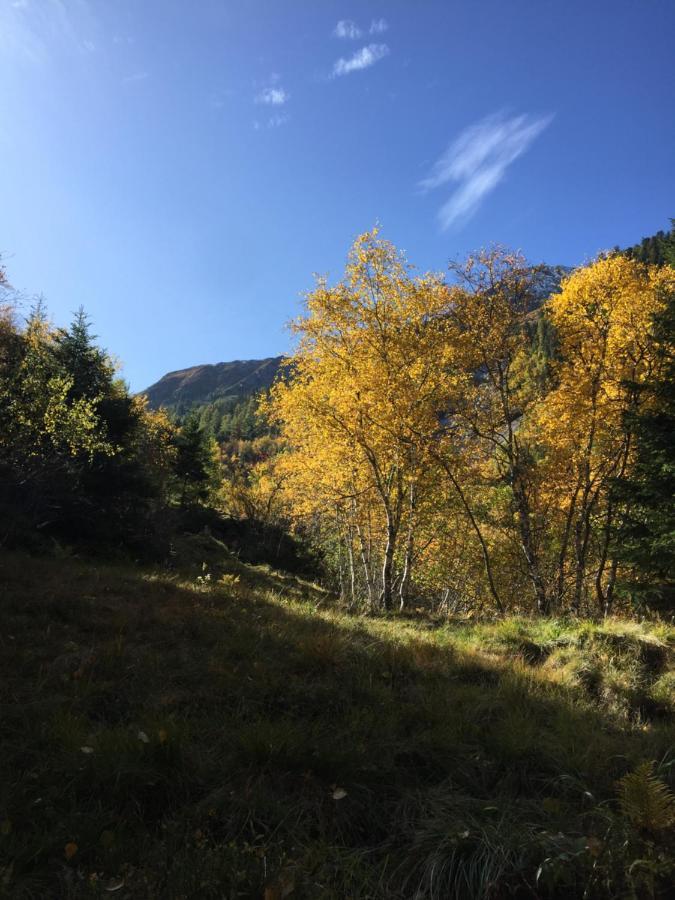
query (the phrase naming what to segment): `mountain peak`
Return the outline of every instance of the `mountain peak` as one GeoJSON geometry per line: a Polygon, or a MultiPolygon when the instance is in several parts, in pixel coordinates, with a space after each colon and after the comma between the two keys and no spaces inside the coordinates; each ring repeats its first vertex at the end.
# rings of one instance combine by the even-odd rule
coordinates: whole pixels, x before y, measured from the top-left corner
{"type": "Polygon", "coordinates": [[[262,359],[238,360],[213,364],[203,364],[169,372],[142,392],[148,399],[149,406],[154,409],[164,407],[183,412],[193,405],[211,402],[217,399],[227,397],[242,398],[269,388],[272,384],[279,369],[283,356],[262,359]]]}

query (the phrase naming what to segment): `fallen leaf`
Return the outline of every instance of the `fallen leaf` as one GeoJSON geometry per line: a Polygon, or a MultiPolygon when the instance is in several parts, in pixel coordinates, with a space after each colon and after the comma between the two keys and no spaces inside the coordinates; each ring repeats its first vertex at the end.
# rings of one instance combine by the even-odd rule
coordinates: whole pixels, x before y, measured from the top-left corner
{"type": "Polygon", "coordinates": [[[90,746],[83,746],[80,748],[81,752],[88,755],[94,753],[94,749],[90,746]]]}
{"type": "Polygon", "coordinates": [[[332,793],[332,798],[337,801],[343,799],[347,796],[347,792],[341,787],[336,787],[332,793]]]}
{"type": "Polygon", "coordinates": [[[160,729],[158,732],[158,737],[160,744],[164,744],[167,740],[168,736],[167,731],[164,729],[160,729]]]}
{"type": "Polygon", "coordinates": [[[115,892],[123,888],[126,882],[122,879],[111,879],[104,887],[105,891],[110,892],[115,892]]]}
{"type": "Polygon", "coordinates": [[[71,860],[78,851],[78,845],[73,842],[67,842],[64,848],[64,853],[67,860],[71,860]]]}
{"type": "Polygon", "coordinates": [[[143,731],[139,731],[137,736],[140,741],[146,744],[147,744],[151,741],[150,740],[147,734],[143,731]]]}

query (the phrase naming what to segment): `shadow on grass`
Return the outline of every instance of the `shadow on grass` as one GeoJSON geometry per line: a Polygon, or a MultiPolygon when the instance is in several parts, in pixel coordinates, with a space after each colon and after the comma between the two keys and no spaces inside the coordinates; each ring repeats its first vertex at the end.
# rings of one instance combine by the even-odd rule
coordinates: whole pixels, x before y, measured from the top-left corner
{"type": "MultiPolygon", "coordinates": [[[[105,896],[111,879],[124,880],[125,897],[260,897],[265,884],[279,887],[279,877],[293,878],[293,897],[490,897],[521,890],[528,896],[580,896],[600,859],[587,838],[608,827],[602,804],[614,796],[614,780],[643,759],[660,759],[673,740],[667,724],[646,731],[627,727],[584,696],[510,660],[484,656],[455,644],[447,630],[420,632],[392,621],[352,619],[278,597],[285,581],[269,571],[244,572],[248,583],[221,589],[193,590],[164,575],[7,555],[0,559],[4,632],[0,640],[3,737],[0,806],[0,896],[105,896]],[[538,866],[551,857],[554,862],[536,881],[538,866]],[[77,850],[66,859],[66,844],[77,850]]],[[[611,896],[622,873],[611,883],[588,896],[611,896]]]]}

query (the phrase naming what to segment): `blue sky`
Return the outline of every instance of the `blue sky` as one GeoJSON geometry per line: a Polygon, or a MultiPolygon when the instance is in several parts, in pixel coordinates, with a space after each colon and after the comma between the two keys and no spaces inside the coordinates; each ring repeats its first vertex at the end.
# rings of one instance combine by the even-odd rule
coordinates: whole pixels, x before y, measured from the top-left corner
{"type": "Polygon", "coordinates": [[[44,294],[54,319],[61,324],[82,303],[91,315],[102,343],[122,360],[131,387],[140,390],[167,371],[199,363],[276,355],[290,347],[284,323],[299,312],[301,293],[311,288],[313,271],[339,277],[351,239],[376,223],[421,268],[443,269],[449,259],[495,240],[523,250],[531,260],[576,265],[603,248],[631,243],[663,227],[675,213],[674,0],[339,0],[0,0],[0,247],[13,285],[27,295],[44,294]]]}

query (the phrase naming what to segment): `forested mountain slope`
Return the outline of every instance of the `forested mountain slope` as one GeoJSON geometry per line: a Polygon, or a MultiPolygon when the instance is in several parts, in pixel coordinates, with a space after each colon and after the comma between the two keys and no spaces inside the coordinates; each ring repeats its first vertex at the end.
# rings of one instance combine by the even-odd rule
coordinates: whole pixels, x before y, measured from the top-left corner
{"type": "Polygon", "coordinates": [[[147,396],[151,408],[155,409],[163,407],[181,414],[187,412],[192,406],[227,398],[244,398],[270,387],[276,375],[283,356],[277,356],[264,359],[246,360],[238,360],[213,364],[200,365],[167,373],[160,380],[142,392],[147,396]]]}

